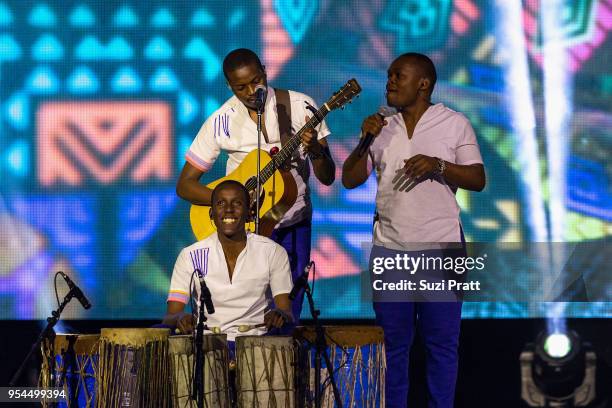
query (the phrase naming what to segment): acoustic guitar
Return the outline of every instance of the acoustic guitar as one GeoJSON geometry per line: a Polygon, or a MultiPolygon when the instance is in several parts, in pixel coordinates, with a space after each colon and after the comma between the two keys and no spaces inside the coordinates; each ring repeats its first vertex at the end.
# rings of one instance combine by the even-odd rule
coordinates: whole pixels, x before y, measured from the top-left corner
{"type": "MultiPolygon", "coordinates": [[[[294,203],[297,197],[297,186],[291,173],[282,169],[285,162],[289,160],[301,144],[301,134],[308,129],[314,128],[321,123],[327,114],[335,109],[342,108],[361,92],[361,87],[355,79],[351,79],[325,103],[318,110],[312,109],[313,115],[310,119],[295,135],[291,136],[279,152],[272,156],[267,151],[261,150],[260,157],[261,170],[260,175],[260,235],[270,236],[275,226],[294,203]]],[[[207,184],[208,188],[213,189],[217,185],[226,180],[234,180],[243,184],[249,192],[256,190],[257,158],[258,149],[254,149],[245,158],[236,169],[226,176],[207,184]]],[[[190,217],[192,229],[197,239],[202,240],[217,230],[210,216],[210,206],[191,205],[190,217]]],[[[246,229],[251,232],[255,232],[255,222],[247,222],[246,229]]]]}

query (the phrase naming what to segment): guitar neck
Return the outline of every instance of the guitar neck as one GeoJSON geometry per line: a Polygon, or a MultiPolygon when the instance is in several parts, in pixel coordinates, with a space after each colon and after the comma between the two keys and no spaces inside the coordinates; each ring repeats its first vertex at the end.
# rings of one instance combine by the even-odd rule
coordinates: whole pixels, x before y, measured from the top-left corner
{"type": "Polygon", "coordinates": [[[322,107],[317,110],[305,125],[294,135],[293,135],[276,155],[272,157],[272,161],[261,170],[261,182],[263,183],[269,179],[273,175],[275,170],[281,166],[286,160],[290,159],[294,152],[301,145],[301,135],[308,129],[313,129],[321,123],[330,110],[325,103],[322,107]]]}

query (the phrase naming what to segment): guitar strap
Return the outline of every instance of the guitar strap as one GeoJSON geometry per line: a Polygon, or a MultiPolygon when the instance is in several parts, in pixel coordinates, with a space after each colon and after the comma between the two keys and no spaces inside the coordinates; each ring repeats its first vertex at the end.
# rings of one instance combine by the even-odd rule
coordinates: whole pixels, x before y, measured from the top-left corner
{"type": "Polygon", "coordinates": [[[288,90],[274,88],[275,93],[276,97],[277,107],[278,122],[281,141],[281,146],[285,146],[286,142],[290,139],[291,135],[291,108],[289,94],[288,90]]]}

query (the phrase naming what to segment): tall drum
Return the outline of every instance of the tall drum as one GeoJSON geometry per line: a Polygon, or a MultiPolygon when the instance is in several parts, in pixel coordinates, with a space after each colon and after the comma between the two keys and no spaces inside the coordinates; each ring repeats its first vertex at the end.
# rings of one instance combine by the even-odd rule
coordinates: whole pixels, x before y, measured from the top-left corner
{"type": "Polygon", "coordinates": [[[95,405],[99,408],[140,407],[167,407],[170,400],[168,345],[169,329],[120,329],[102,329],[100,337],[100,353],[97,400],[95,405]]]}
{"type": "MultiPolygon", "coordinates": [[[[386,363],[383,331],[381,327],[369,326],[325,326],[328,354],[333,367],[334,376],[341,398],[344,407],[376,408],[385,406],[385,379],[386,363]]],[[[311,327],[301,327],[296,330],[296,336],[302,344],[301,348],[307,356],[305,364],[309,373],[309,379],[306,383],[305,404],[309,407],[314,400],[314,350],[315,330],[311,327]]],[[[334,397],[331,385],[327,385],[322,396],[322,407],[334,408],[334,397]]],[[[329,384],[328,377],[328,372],[322,359],[321,382],[329,384]]]]}
{"type": "MultiPolygon", "coordinates": [[[[212,408],[229,408],[230,404],[228,380],[228,357],[227,340],[225,334],[206,334],[204,338],[204,399],[204,406],[212,408]]],[[[169,337],[169,349],[171,380],[171,398],[173,407],[197,407],[196,401],[191,399],[193,387],[195,351],[193,336],[189,335],[182,335],[169,337]]]]}
{"type": "Polygon", "coordinates": [[[289,336],[241,336],[236,338],[236,355],[237,371],[236,378],[237,402],[239,407],[291,408],[296,406],[296,381],[297,349],[295,340],[289,336]]]}
{"type": "Polygon", "coordinates": [[[53,342],[44,342],[42,348],[43,356],[41,369],[40,386],[45,387],[59,387],[65,391],[66,402],[58,402],[57,407],[80,407],[91,408],[95,406],[96,384],[96,371],[98,364],[98,349],[99,335],[57,334],[53,342]]]}

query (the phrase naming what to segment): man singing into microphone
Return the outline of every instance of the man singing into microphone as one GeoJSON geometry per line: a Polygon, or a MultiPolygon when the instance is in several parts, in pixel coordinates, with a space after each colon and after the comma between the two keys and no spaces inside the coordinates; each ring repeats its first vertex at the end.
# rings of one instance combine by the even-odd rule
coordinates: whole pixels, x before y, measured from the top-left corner
{"type": "MultiPolygon", "coordinates": [[[[361,154],[363,142],[353,151],[343,166],[342,182],[345,187],[351,189],[363,184],[370,175],[369,158],[377,176],[376,215],[374,224],[372,257],[391,249],[395,250],[409,248],[414,251],[412,256],[418,257],[429,248],[443,247],[447,243],[464,243],[455,191],[459,188],[480,192],[485,186],[485,173],[477,141],[473,130],[466,117],[440,104],[431,104],[431,97],[436,80],[436,69],[427,55],[408,53],[400,56],[390,64],[386,86],[387,104],[398,110],[397,114],[385,118],[380,113],[370,116],[362,123],[361,136],[374,140],[366,154],[361,154]]],[[[406,407],[408,391],[408,357],[416,327],[421,332],[427,351],[427,379],[430,407],[452,407],[458,366],[458,343],[462,302],[422,302],[406,301],[394,302],[374,301],[374,306],[377,322],[384,330],[387,361],[386,393],[387,407],[406,407]]]]}
{"type": "MultiPolygon", "coordinates": [[[[267,86],[267,78],[265,68],[256,54],[249,49],[237,49],[230,52],[223,61],[223,70],[228,86],[235,94],[208,118],[198,133],[186,155],[186,162],[177,183],[177,194],[182,198],[196,205],[211,205],[211,190],[200,182],[202,175],[210,170],[222,150],[229,152],[226,168],[226,175],[235,169],[249,152],[257,148],[257,87],[263,87],[266,91],[263,106],[261,148],[269,152],[274,148],[279,148],[288,135],[279,129],[281,123],[286,124],[292,136],[301,129],[311,114],[307,107],[316,105],[312,98],[299,92],[276,89],[267,86]]],[[[297,199],[278,224],[271,238],[285,248],[288,253],[294,281],[303,272],[310,259],[312,210],[308,182],[310,174],[310,161],[316,178],[325,185],[331,185],[335,177],[335,167],[325,138],[331,133],[323,121],[316,131],[310,129],[302,134],[303,149],[297,149],[288,166],[297,186],[297,199]]],[[[293,303],[293,314],[298,321],[301,312],[303,295],[303,290],[293,303]]]]}
{"type": "Polygon", "coordinates": [[[218,232],[182,250],[177,259],[172,276],[167,305],[167,313],[163,323],[185,334],[193,332],[195,322],[191,314],[184,313],[184,306],[188,303],[192,279],[197,293],[195,297],[199,303],[200,284],[198,274],[202,276],[211,294],[214,313],[208,314],[206,323],[209,329],[226,334],[232,343],[237,335],[261,335],[273,327],[279,328],[293,321],[289,296],[292,286],[291,275],[287,253],[281,246],[268,238],[245,232],[245,226],[249,212],[249,195],[246,188],[237,181],[227,180],[216,186],[211,195],[211,215],[218,232]],[[268,290],[273,297],[275,308],[268,311],[268,290]],[[192,278],[195,269],[199,272],[192,278]]]}

